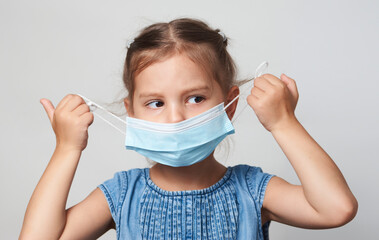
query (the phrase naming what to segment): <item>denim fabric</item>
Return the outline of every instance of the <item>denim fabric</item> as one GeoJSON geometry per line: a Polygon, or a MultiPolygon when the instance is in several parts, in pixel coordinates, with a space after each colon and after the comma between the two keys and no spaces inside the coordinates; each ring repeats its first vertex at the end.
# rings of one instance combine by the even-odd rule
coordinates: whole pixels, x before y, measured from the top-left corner
{"type": "Polygon", "coordinates": [[[110,179],[99,185],[107,200],[113,218],[116,224],[117,239],[242,239],[248,239],[267,240],[270,221],[262,227],[261,222],[261,209],[267,184],[273,175],[262,172],[261,168],[245,165],[238,165],[233,167],[228,167],[227,172],[217,183],[206,189],[186,191],[165,191],[154,184],[149,177],[149,169],[135,169],[115,173],[114,178],[110,179]]]}

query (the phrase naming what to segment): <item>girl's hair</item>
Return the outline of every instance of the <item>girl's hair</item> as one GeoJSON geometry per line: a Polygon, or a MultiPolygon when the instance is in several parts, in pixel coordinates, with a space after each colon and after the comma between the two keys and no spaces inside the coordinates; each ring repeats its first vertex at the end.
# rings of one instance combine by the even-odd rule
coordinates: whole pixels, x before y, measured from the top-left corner
{"type": "Polygon", "coordinates": [[[144,28],[134,40],[129,44],[124,67],[123,78],[123,82],[128,92],[128,97],[131,109],[133,109],[133,98],[135,83],[135,77],[142,71],[153,63],[164,60],[176,54],[185,54],[206,73],[209,79],[214,79],[220,85],[225,97],[232,85],[239,85],[236,81],[236,65],[226,49],[228,41],[224,34],[218,29],[212,29],[204,22],[196,19],[186,18],[181,18],[165,23],[156,23],[144,28]]]}

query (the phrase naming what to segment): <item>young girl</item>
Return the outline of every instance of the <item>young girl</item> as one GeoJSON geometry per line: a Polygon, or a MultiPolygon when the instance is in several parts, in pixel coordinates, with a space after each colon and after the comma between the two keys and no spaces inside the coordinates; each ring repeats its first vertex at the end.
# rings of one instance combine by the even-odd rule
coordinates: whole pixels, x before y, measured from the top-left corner
{"type": "Polygon", "coordinates": [[[69,209],[65,209],[68,194],[81,154],[87,144],[87,131],[94,118],[87,104],[80,96],[69,94],[55,108],[49,100],[41,99],[56,135],[56,149],[28,204],[21,233],[19,239],[96,239],[112,228],[117,230],[117,239],[268,239],[268,228],[271,220],[303,228],[330,228],[344,225],[354,217],[357,211],[357,202],[339,170],[327,153],[315,142],[293,114],[299,97],[295,81],[283,74],[278,78],[268,73],[256,78],[247,100],[262,124],[273,136],[284,152],[300,179],[301,185],[292,185],[281,178],[264,172],[258,167],[243,165],[225,167],[213,157],[215,147],[228,135],[235,132],[230,122],[236,110],[239,89],[235,77],[235,66],[227,50],[227,37],[218,30],[214,30],[199,20],[184,18],[165,23],[157,23],[145,28],[128,48],[125,64],[123,79],[128,95],[124,101],[127,112],[126,148],[134,150],[155,161],[155,165],[150,168],[117,172],[113,178],[101,184],[86,199],[69,209]]]}

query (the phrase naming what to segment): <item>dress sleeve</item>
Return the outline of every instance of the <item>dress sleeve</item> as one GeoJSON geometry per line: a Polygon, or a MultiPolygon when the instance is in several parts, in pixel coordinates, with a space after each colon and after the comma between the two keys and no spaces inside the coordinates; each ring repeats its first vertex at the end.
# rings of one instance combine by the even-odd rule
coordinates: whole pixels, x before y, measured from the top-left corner
{"type": "Polygon", "coordinates": [[[253,198],[255,199],[256,203],[258,203],[259,207],[262,207],[264,197],[267,185],[269,181],[274,175],[266,173],[264,173],[260,167],[258,167],[250,166],[248,170],[246,175],[246,179],[249,191],[253,198]]]}
{"type": "Polygon", "coordinates": [[[257,215],[258,219],[259,228],[263,237],[264,240],[269,239],[268,233],[268,229],[271,221],[266,222],[262,227],[261,222],[261,210],[263,203],[264,198],[267,185],[269,181],[274,175],[266,173],[264,173],[260,167],[258,167],[250,166],[246,174],[246,180],[249,191],[251,195],[254,200],[256,206],[258,217],[257,215]]]}
{"type": "Polygon", "coordinates": [[[103,183],[97,186],[101,189],[105,196],[109,206],[112,217],[114,220],[116,224],[118,227],[121,208],[125,197],[128,185],[127,173],[124,171],[120,172],[115,173],[113,178],[107,180],[103,183]]]}

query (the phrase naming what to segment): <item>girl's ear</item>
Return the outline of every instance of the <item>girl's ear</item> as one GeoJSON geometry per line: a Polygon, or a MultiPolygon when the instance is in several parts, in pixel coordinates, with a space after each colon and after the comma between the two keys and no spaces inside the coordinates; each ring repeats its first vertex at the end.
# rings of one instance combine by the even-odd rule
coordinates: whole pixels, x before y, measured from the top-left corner
{"type": "MultiPolygon", "coordinates": [[[[236,97],[237,97],[239,93],[239,89],[238,86],[232,86],[229,91],[227,96],[227,100],[225,106],[230,102],[236,97]]],[[[231,121],[235,113],[237,107],[238,101],[239,99],[237,98],[229,107],[225,109],[226,113],[231,121]]]]}
{"type": "Polygon", "coordinates": [[[124,99],[124,105],[127,112],[127,114],[129,117],[133,117],[133,113],[132,108],[130,101],[128,97],[127,97],[125,98],[124,99]]]}

